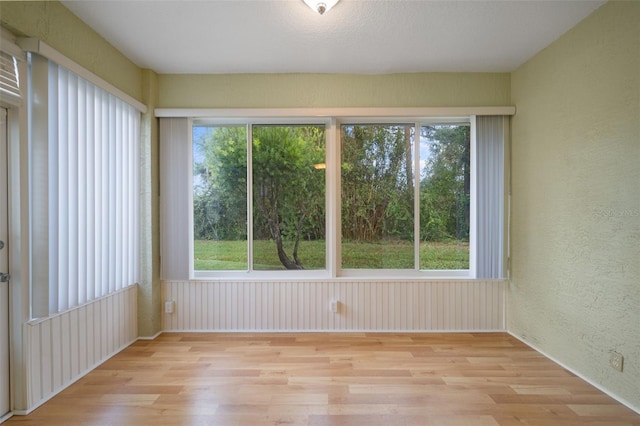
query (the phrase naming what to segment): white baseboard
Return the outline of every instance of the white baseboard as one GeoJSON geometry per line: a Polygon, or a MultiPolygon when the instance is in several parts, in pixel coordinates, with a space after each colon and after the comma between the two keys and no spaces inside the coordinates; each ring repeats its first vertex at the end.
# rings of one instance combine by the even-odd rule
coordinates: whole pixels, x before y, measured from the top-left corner
{"type": "MultiPolygon", "coordinates": [[[[504,329],[481,329],[441,330],[419,330],[395,329],[391,330],[387,329],[362,329],[344,330],[322,329],[185,329],[187,330],[179,329],[174,330],[170,329],[166,329],[159,333],[212,333],[216,334],[229,333],[253,333],[257,334],[264,333],[330,333],[334,334],[377,333],[394,333],[417,334],[447,334],[470,333],[505,333],[504,329]]],[[[152,338],[140,338],[137,340],[152,340],[152,338]]]]}
{"type": "Polygon", "coordinates": [[[136,340],[150,341],[155,339],[164,332],[166,331],[162,330],[151,336],[139,336],[136,340]]]}

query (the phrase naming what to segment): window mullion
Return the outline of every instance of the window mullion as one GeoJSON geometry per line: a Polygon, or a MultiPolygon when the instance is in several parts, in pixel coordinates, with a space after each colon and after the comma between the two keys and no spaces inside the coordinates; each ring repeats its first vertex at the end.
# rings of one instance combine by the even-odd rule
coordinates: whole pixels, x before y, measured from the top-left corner
{"type": "Polygon", "coordinates": [[[248,270],[249,272],[253,271],[253,224],[253,165],[252,156],[253,140],[252,131],[253,127],[251,122],[246,125],[247,145],[247,240],[248,270]]]}
{"type": "Polygon", "coordinates": [[[326,158],[327,162],[326,177],[326,244],[326,261],[329,274],[333,277],[337,276],[340,268],[341,250],[341,221],[340,217],[341,205],[341,196],[340,175],[341,171],[340,162],[340,148],[339,125],[336,119],[332,118],[329,123],[326,133],[326,158]]]}
{"type": "Polygon", "coordinates": [[[421,123],[417,122],[414,125],[413,168],[414,192],[414,270],[420,270],[420,244],[421,240],[420,235],[420,160],[420,139],[421,123]]]}
{"type": "Polygon", "coordinates": [[[477,260],[476,262],[477,252],[477,195],[478,191],[477,180],[478,167],[477,142],[476,116],[472,115],[470,118],[470,168],[471,172],[470,179],[470,209],[469,232],[469,276],[475,279],[477,275],[476,270],[477,260]]]}

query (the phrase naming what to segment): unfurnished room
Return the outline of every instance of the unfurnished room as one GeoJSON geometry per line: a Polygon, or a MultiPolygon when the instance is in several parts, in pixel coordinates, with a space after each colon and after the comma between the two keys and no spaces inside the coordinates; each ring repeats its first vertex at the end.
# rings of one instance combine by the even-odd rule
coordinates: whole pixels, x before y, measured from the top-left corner
{"type": "Polygon", "coordinates": [[[4,425],[558,425],[640,425],[640,1],[570,0],[67,0],[63,1],[0,1],[0,422],[4,425]]]}

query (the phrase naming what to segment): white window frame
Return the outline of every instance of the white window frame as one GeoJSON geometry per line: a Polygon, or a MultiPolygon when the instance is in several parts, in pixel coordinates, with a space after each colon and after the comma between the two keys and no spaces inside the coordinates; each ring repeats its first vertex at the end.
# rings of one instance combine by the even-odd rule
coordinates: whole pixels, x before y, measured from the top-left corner
{"type": "MultiPolygon", "coordinates": [[[[191,130],[195,124],[217,126],[246,126],[247,133],[248,173],[247,180],[248,228],[247,232],[248,256],[248,269],[240,271],[210,271],[196,270],[194,266],[193,201],[193,144],[189,145],[189,161],[191,165],[189,185],[189,255],[191,279],[204,279],[217,278],[224,279],[250,276],[257,279],[280,279],[286,276],[287,279],[332,278],[364,278],[381,277],[390,279],[425,278],[475,278],[475,258],[476,222],[475,218],[476,198],[476,165],[475,116],[470,116],[450,117],[333,117],[329,119],[319,119],[315,117],[276,118],[264,119],[225,119],[215,118],[190,120],[191,130]],[[340,215],[341,185],[340,154],[341,150],[340,129],[342,125],[393,124],[413,124],[418,138],[420,127],[431,124],[447,124],[450,123],[463,123],[471,126],[471,170],[469,268],[461,270],[419,270],[419,203],[420,187],[417,179],[414,188],[414,269],[342,269],[341,264],[341,220],[340,215]],[[325,237],[326,268],[322,270],[282,271],[257,271],[253,269],[252,216],[253,207],[251,153],[252,127],[258,125],[324,125],[326,130],[326,191],[325,195],[327,235],[325,237]]],[[[413,148],[414,168],[419,171],[419,141],[415,141],[413,148]]]]}
{"type": "MultiPolygon", "coordinates": [[[[476,230],[475,210],[476,206],[476,161],[475,116],[458,116],[456,117],[389,117],[385,118],[379,117],[372,118],[362,117],[341,118],[337,119],[338,134],[341,125],[393,124],[409,124],[414,126],[415,137],[419,139],[419,130],[421,126],[440,124],[468,124],[471,129],[471,156],[470,160],[471,174],[470,202],[469,269],[453,270],[419,269],[420,243],[420,190],[419,177],[414,184],[414,269],[353,269],[340,267],[341,258],[337,259],[338,265],[334,277],[345,278],[369,278],[402,279],[413,278],[417,279],[432,278],[436,279],[449,278],[475,278],[476,230]]],[[[420,159],[420,146],[419,141],[415,139],[413,149],[414,170],[420,171],[419,163],[420,159]]],[[[341,251],[342,240],[338,234],[339,239],[336,251],[341,251]]],[[[341,152],[341,140],[338,138],[337,151],[341,152]]],[[[341,197],[341,187],[339,187],[337,196],[340,203],[341,197]]],[[[341,206],[337,205],[338,216],[341,212],[341,206]]],[[[341,165],[340,157],[335,165],[341,165]]],[[[340,183],[340,170],[338,170],[338,180],[340,183]]],[[[341,228],[341,220],[338,220],[338,224],[341,228]]]]}
{"type": "MultiPolygon", "coordinates": [[[[188,219],[189,223],[189,269],[190,279],[236,279],[240,278],[273,279],[280,279],[285,277],[289,279],[324,279],[331,278],[328,255],[325,259],[325,269],[313,270],[261,271],[263,270],[253,270],[253,188],[251,154],[252,156],[252,127],[263,125],[296,125],[325,126],[325,158],[328,158],[327,152],[330,141],[329,133],[332,120],[327,118],[310,117],[276,118],[221,119],[215,118],[191,119],[189,123],[190,135],[195,124],[199,125],[222,126],[246,126],[247,148],[247,219],[248,269],[235,271],[208,271],[196,270],[194,266],[195,259],[194,254],[193,175],[193,143],[188,143],[188,157],[190,166],[188,187],[189,205],[188,219]]],[[[325,171],[325,207],[329,204],[329,162],[325,171]]],[[[329,253],[331,236],[325,235],[325,253],[329,253]]],[[[329,214],[328,209],[325,218],[325,225],[328,233],[331,232],[329,214]]],[[[335,141],[330,143],[335,146],[335,141]]]]}

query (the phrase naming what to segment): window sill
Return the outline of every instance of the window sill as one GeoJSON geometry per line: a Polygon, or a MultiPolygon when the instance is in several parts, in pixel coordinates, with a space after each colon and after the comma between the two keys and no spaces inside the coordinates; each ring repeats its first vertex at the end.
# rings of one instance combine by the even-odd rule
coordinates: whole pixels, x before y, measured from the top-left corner
{"type": "Polygon", "coordinates": [[[343,270],[338,274],[332,275],[326,271],[256,271],[252,272],[242,271],[235,272],[227,271],[218,273],[209,271],[193,271],[190,277],[190,281],[208,281],[267,282],[321,282],[325,281],[338,282],[369,282],[392,281],[445,281],[478,280],[467,270],[419,271],[412,271],[386,270],[382,271],[372,270],[343,270]]]}

